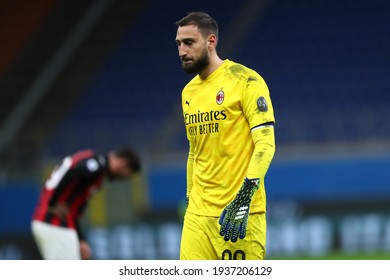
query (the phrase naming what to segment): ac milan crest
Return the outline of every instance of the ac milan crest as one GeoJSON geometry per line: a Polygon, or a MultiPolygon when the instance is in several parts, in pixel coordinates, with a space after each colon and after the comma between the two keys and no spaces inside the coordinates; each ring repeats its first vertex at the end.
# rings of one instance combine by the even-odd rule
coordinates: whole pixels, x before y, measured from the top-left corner
{"type": "Polygon", "coordinates": [[[216,98],[216,102],[219,106],[220,105],[223,103],[224,99],[224,94],[223,90],[220,90],[217,94],[216,98]]]}

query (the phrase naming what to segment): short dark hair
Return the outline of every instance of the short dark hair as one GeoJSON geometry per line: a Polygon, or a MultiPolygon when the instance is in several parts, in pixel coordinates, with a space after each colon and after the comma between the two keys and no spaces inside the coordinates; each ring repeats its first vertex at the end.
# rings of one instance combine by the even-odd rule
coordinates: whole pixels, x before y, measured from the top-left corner
{"type": "Polygon", "coordinates": [[[113,152],[116,156],[120,158],[125,159],[128,163],[129,168],[134,172],[139,172],[141,169],[141,164],[139,156],[132,148],[128,147],[120,147],[113,151],[113,152]]]}
{"type": "Polygon", "coordinates": [[[176,25],[180,27],[184,26],[193,25],[197,26],[201,34],[205,37],[209,36],[209,35],[213,34],[218,38],[219,29],[217,24],[215,20],[208,14],[204,12],[189,12],[187,15],[180,20],[176,22],[176,25]]]}

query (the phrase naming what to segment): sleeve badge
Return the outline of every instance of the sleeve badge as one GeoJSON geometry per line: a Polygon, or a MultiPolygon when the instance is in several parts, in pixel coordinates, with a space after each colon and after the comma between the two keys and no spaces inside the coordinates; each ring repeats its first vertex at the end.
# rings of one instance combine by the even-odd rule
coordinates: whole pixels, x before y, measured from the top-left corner
{"type": "Polygon", "coordinates": [[[260,96],[257,100],[257,108],[258,108],[260,112],[267,112],[268,110],[268,106],[266,100],[263,96],[260,96]]]}

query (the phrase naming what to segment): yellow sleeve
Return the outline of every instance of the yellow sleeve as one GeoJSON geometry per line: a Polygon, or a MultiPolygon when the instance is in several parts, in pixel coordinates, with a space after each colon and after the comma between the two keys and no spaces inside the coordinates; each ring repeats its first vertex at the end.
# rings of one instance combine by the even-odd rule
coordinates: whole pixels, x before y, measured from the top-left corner
{"type": "Polygon", "coordinates": [[[275,122],[274,113],[272,102],[270,96],[269,90],[267,85],[260,75],[254,75],[247,80],[242,98],[243,111],[249,124],[251,129],[263,124],[275,122]]]}
{"type": "Polygon", "coordinates": [[[247,178],[250,179],[258,178],[263,181],[266,174],[273,158],[275,151],[275,144],[274,127],[271,125],[266,125],[252,129],[252,137],[254,144],[254,149],[249,165],[247,173],[247,178]]]}
{"type": "Polygon", "coordinates": [[[186,179],[187,183],[186,196],[189,197],[190,195],[193,184],[193,178],[192,180],[193,175],[193,171],[194,153],[194,147],[195,145],[193,141],[189,141],[189,152],[187,162],[187,170],[186,179]]]}

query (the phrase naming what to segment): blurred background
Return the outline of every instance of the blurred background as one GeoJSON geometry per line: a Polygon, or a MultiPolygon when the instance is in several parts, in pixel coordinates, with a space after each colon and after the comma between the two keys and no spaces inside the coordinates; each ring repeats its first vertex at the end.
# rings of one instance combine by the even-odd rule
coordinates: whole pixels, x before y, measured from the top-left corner
{"type": "Polygon", "coordinates": [[[185,167],[188,148],[181,112],[181,89],[192,78],[181,70],[175,41],[177,21],[189,11],[199,10],[206,11],[216,19],[220,28],[219,54],[256,70],[268,83],[275,111],[277,150],[266,179],[268,218],[267,259],[360,259],[390,258],[390,24],[390,2],[385,0],[297,0],[199,1],[115,0],[4,0],[0,4],[0,259],[40,259],[30,232],[30,218],[43,183],[54,166],[65,156],[81,149],[90,148],[104,152],[122,145],[131,145],[141,154],[143,163],[143,172],[129,182],[105,183],[106,187],[93,198],[82,223],[93,250],[93,259],[178,259],[185,192],[185,167]]]}

